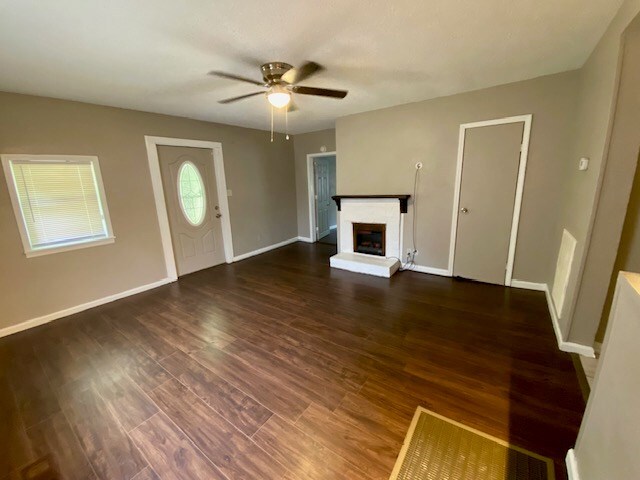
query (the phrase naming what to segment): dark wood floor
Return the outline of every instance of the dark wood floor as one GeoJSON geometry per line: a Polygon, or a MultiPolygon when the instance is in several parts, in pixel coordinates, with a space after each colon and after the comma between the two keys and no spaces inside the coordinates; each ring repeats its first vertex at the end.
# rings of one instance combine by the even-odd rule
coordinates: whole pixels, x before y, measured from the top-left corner
{"type": "Polygon", "coordinates": [[[319,243],[331,245],[337,245],[337,229],[332,229],[329,234],[323,237],[318,240],[319,243]]]}
{"type": "Polygon", "coordinates": [[[299,243],[232,265],[223,265],[182,278],[178,282],[0,340],[0,478],[18,478],[21,467],[49,453],[66,478],[145,479],[388,479],[415,408],[419,405],[557,460],[558,477],[564,479],[563,456],[574,443],[584,405],[570,357],[558,351],[542,293],[463,282],[411,272],[401,272],[389,280],[330,269],[327,260],[335,247],[299,243]]]}

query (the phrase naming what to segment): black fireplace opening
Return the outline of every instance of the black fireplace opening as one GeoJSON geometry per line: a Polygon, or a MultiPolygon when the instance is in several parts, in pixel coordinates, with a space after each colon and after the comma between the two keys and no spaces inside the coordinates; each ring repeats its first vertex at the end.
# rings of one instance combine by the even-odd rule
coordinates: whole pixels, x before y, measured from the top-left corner
{"type": "Polygon", "coordinates": [[[381,256],[385,256],[385,248],[386,226],[387,225],[383,224],[353,223],[354,252],[359,253],[381,256]]]}

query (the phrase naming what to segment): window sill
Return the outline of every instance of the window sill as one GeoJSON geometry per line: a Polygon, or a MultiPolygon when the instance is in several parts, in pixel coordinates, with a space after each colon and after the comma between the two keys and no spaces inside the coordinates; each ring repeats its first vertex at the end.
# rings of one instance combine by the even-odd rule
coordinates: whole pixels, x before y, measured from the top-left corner
{"type": "Polygon", "coordinates": [[[115,242],[115,237],[111,236],[103,239],[84,242],[82,242],[55,247],[31,250],[24,253],[27,258],[37,257],[57,253],[103,245],[111,244],[115,242]]]}

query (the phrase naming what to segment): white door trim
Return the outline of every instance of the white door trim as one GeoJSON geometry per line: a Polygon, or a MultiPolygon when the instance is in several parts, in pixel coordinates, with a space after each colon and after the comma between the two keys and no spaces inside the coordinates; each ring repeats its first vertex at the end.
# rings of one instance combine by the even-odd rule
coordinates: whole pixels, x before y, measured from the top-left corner
{"type": "Polygon", "coordinates": [[[450,243],[450,248],[448,269],[449,275],[453,276],[453,270],[455,254],[455,248],[461,187],[465,137],[467,129],[481,127],[523,122],[524,126],[514,206],[507,263],[505,277],[505,286],[511,286],[518,230],[522,201],[532,122],[532,114],[528,114],[492,120],[469,123],[460,125],[455,186],[450,243]]]}
{"type": "Polygon", "coordinates": [[[307,154],[307,181],[308,191],[309,213],[309,223],[310,233],[309,237],[312,243],[317,241],[316,223],[315,206],[315,183],[313,161],[315,158],[327,156],[335,156],[337,161],[336,151],[324,152],[307,154]]]}
{"type": "Polygon", "coordinates": [[[216,178],[219,208],[222,215],[222,230],[225,259],[227,263],[233,262],[233,247],[232,238],[223,156],[221,143],[217,142],[152,136],[145,136],[145,142],[157,214],[167,273],[167,277],[173,281],[177,280],[177,272],[166,205],[157,149],[158,146],[173,146],[190,147],[210,149],[212,153],[216,178]]]}

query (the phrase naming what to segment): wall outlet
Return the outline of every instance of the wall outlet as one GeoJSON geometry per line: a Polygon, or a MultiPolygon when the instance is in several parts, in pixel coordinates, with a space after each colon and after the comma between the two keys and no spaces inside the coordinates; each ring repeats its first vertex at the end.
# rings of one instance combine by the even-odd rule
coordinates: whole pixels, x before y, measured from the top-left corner
{"type": "Polygon", "coordinates": [[[415,258],[418,254],[418,251],[414,249],[408,249],[407,252],[406,258],[407,258],[406,262],[409,263],[415,260],[415,258]]]}

